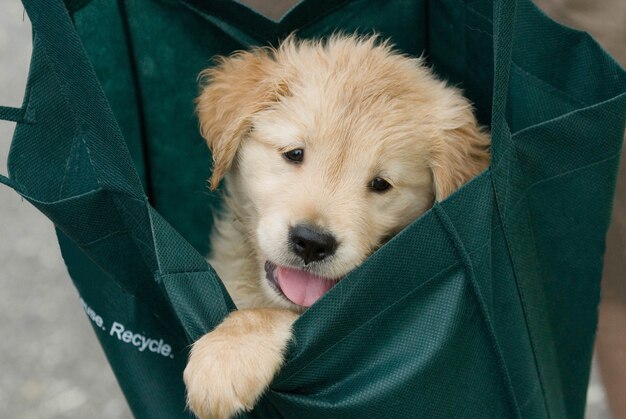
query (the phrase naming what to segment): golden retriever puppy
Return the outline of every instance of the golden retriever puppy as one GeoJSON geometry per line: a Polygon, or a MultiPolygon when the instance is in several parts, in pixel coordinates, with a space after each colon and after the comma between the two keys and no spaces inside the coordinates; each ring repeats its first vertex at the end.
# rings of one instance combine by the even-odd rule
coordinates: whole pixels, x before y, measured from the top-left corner
{"type": "Polygon", "coordinates": [[[401,55],[375,37],[334,36],[325,41],[299,41],[290,36],[278,49],[259,48],[221,59],[217,66],[202,72],[203,88],[196,104],[201,130],[213,154],[212,189],[225,177],[227,209],[217,220],[212,237],[213,250],[210,260],[240,310],[232,313],[220,326],[194,343],[184,376],[190,409],[200,417],[224,418],[253,407],[283,363],[284,352],[291,337],[291,326],[298,314],[321,298],[333,285],[362,262],[383,243],[431,207],[435,200],[442,200],[489,165],[489,136],[478,126],[470,103],[458,90],[437,79],[421,60],[401,55]]]}

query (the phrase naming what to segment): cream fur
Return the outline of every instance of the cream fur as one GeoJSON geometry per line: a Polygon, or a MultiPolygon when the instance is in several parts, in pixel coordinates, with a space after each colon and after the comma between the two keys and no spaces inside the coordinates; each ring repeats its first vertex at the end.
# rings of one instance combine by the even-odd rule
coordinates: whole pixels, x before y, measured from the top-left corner
{"type": "Polygon", "coordinates": [[[196,103],[201,130],[214,155],[214,167],[210,185],[214,188],[225,176],[227,209],[217,220],[211,239],[213,250],[210,260],[239,308],[249,309],[233,313],[223,324],[194,344],[185,374],[190,409],[201,417],[229,417],[242,409],[251,409],[282,365],[284,350],[291,338],[291,324],[302,309],[286,299],[267,282],[263,268],[265,261],[300,269],[302,263],[288,250],[287,239],[289,227],[301,222],[312,223],[333,233],[340,243],[334,256],[306,267],[328,278],[341,278],[365,260],[378,247],[433,205],[434,200],[442,200],[489,165],[489,137],[476,123],[470,103],[456,89],[437,79],[421,60],[401,55],[375,37],[335,36],[326,41],[298,41],[291,36],[276,50],[265,48],[237,53],[202,73],[203,89],[196,103]],[[281,154],[294,148],[304,148],[304,163],[293,166],[281,154]],[[381,176],[393,186],[382,194],[367,188],[372,178],[381,176]]]}

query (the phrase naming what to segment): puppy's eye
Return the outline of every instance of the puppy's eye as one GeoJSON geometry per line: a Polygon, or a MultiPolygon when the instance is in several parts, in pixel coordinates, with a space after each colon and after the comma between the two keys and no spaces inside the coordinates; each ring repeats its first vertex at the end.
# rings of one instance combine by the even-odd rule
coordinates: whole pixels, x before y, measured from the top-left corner
{"type": "Polygon", "coordinates": [[[385,180],[379,177],[376,177],[370,182],[369,186],[373,191],[378,192],[383,192],[391,188],[391,185],[385,180]]]}
{"type": "Polygon", "coordinates": [[[303,160],[304,154],[304,150],[302,149],[294,149],[283,153],[284,158],[290,162],[295,163],[297,164],[302,162],[303,160]]]}

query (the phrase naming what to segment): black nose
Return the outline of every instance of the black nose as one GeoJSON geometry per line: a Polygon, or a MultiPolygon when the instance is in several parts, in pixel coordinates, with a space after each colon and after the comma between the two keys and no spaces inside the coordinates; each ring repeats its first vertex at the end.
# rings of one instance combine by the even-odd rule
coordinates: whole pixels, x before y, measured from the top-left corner
{"type": "Polygon", "coordinates": [[[337,247],[337,241],[333,235],[319,230],[305,224],[299,224],[291,228],[289,238],[292,251],[297,255],[302,258],[305,264],[309,264],[310,262],[319,261],[334,254],[337,247]]]}

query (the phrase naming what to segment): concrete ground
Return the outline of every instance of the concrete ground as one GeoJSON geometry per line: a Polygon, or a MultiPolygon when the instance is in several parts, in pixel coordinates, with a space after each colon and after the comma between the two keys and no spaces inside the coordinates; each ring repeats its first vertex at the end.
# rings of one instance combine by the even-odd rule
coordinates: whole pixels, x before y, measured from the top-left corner
{"type": "MultiPolygon", "coordinates": [[[[56,242],[52,224],[42,215],[8,188],[0,186],[0,337],[0,404],[0,417],[20,419],[88,418],[124,419],[132,416],[78,300],[78,296],[69,279],[56,242]]],[[[1,6],[0,19],[0,105],[20,106],[26,80],[30,50],[30,26],[19,0],[5,0],[1,6]]],[[[588,393],[587,419],[610,419],[602,388],[595,372],[588,393]]],[[[14,124],[0,122],[0,173],[6,174],[6,158],[14,124]]]]}

